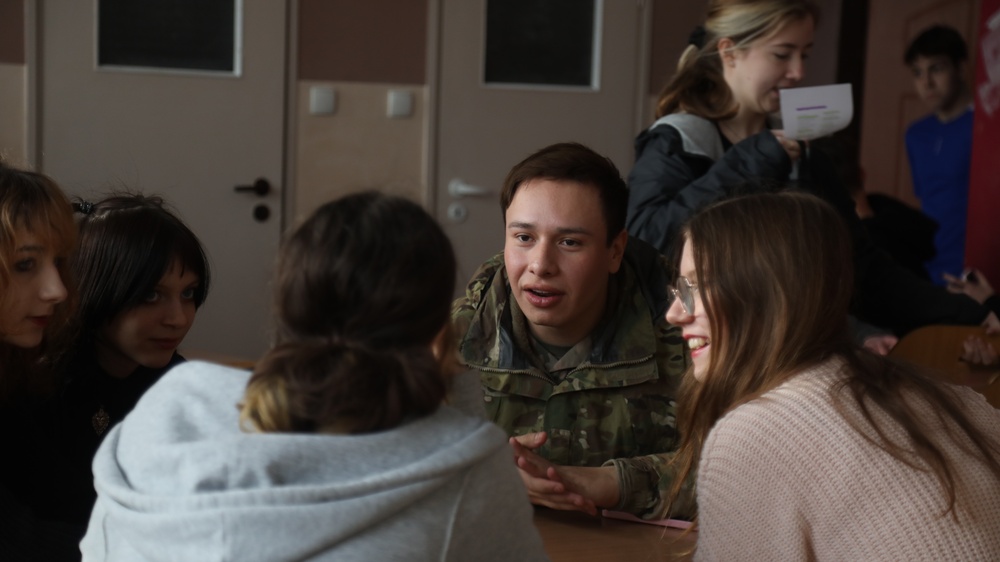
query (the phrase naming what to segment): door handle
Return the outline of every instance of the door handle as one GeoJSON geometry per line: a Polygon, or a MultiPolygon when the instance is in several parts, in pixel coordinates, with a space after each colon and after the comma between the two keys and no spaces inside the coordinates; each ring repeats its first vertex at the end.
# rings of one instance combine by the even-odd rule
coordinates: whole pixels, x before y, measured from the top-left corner
{"type": "Polygon", "coordinates": [[[239,192],[252,192],[261,197],[267,196],[271,189],[270,183],[265,178],[257,178],[252,185],[241,185],[235,186],[234,191],[239,192]]]}
{"type": "Polygon", "coordinates": [[[453,178],[448,185],[448,192],[451,196],[456,198],[469,197],[478,197],[487,196],[493,194],[493,190],[469,184],[458,178],[453,178]]]}

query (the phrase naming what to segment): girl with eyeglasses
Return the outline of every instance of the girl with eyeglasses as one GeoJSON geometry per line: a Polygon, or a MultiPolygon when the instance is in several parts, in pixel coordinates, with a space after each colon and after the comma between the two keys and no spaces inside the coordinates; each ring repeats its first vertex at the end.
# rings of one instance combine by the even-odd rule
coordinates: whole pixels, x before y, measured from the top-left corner
{"type": "Polygon", "coordinates": [[[681,476],[697,473],[698,529],[697,560],[988,560],[1000,553],[1000,413],[970,388],[952,386],[918,370],[862,350],[851,341],[846,317],[853,290],[850,239],[840,217],[829,205],[808,194],[787,192],[739,197],[715,204],[695,216],[682,231],[683,248],[667,320],[681,329],[692,350],[692,367],[678,398],[681,441],[676,460],[681,476]]]}

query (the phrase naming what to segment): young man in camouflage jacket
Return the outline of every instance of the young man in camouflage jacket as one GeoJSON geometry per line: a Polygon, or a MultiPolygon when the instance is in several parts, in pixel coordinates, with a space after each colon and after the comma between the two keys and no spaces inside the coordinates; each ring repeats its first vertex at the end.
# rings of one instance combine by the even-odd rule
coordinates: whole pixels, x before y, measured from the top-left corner
{"type": "MultiPolygon", "coordinates": [[[[599,508],[622,510],[647,518],[665,517],[667,508],[663,501],[673,483],[668,464],[677,441],[674,397],[688,362],[679,332],[666,323],[668,264],[654,248],[636,239],[629,239],[624,229],[627,189],[614,163],[581,145],[566,143],[543,148],[513,168],[506,179],[501,197],[506,229],[505,251],[486,262],[472,278],[465,297],[457,300],[453,311],[462,362],[480,373],[487,416],[509,433],[518,466],[533,503],[594,513],[599,508]]],[[[691,499],[671,509],[674,514],[690,514],[691,499]]]]}

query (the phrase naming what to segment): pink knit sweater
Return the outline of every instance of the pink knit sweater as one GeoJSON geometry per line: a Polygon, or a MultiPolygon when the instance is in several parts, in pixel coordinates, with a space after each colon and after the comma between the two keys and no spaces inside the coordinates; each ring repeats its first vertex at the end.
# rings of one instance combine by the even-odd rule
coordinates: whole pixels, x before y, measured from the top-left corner
{"type": "MultiPolygon", "coordinates": [[[[702,453],[697,482],[700,526],[695,560],[820,560],[875,561],[953,560],[970,561],[1000,560],[1000,480],[949,441],[944,446],[963,484],[957,505],[960,520],[944,515],[946,498],[933,474],[915,470],[868,442],[836,410],[829,390],[840,377],[840,360],[833,360],[798,375],[762,397],[741,406],[724,416],[710,432],[702,453]]],[[[958,389],[969,417],[986,433],[1000,437],[1000,411],[991,407],[982,396],[967,388],[958,389]]],[[[892,425],[889,434],[901,442],[902,429],[892,425]]],[[[856,415],[856,403],[849,401],[856,415]]]]}

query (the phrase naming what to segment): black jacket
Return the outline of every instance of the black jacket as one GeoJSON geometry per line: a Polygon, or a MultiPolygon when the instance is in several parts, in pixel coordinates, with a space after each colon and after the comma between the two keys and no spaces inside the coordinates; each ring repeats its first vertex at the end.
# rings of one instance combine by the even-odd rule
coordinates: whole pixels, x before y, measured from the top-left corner
{"type": "Polygon", "coordinates": [[[664,253],[677,251],[671,246],[687,219],[703,206],[736,194],[788,186],[793,186],[817,195],[835,207],[845,219],[853,240],[857,313],[864,321],[891,329],[900,334],[927,324],[980,324],[989,312],[967,296],[949,293],[902,268],[874,246],[854,212],[854,205],[831,162],[818,150],[804,150],[798,166],[798,180],[789,180],[793,163],[771,132],[766,130],[725,149],[719,131],[713,122],[691,115],[665,117],[661,124],[644,131],[636,140],[637,161],[629,176],[630,191],[626,226],[630,234],[648,242],[664,253]]]}

